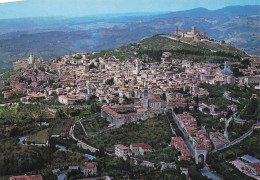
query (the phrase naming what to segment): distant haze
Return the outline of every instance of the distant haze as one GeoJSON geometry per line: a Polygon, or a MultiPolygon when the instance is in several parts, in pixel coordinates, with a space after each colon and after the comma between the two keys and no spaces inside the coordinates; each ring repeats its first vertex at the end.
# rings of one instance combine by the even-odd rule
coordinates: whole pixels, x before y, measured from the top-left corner
{"type": "Polygon", "coordinates": [[[213,10],[221,8],[232,5],[260,5],[260,0],[130,0],[64,0],[0,0],[0,19],[20,18],[29,17],[63,16],[76,17],[93,15],[114,14],[118,14],[143,12],[147,13],[164,12],[170,12],[190,9],[194,8],[203,7],[208,9],[213,10]],[[4,3],[8,1],[13,1],[15,2],[4,3]]]}

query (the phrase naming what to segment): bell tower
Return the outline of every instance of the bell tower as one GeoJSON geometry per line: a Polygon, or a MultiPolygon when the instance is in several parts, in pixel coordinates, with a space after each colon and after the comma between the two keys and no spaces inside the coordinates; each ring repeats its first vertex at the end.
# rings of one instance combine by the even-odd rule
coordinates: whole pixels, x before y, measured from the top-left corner
{"type": "Polygon", "coordinates": [[[33,52],[30,52],[30,55],[28,61],[29,64],[33,64],[34,62],[34,56],[33,52]]]}
{"type": "Polygon", "coordinates": [[[176,27],[175,30],[174,34],[178,35],[179,33],[178,27],[176,27]]]}
{"type": "Polygon", "coordinates": [[[192,32],[191,30],[192,35],[198,34],[197,33],[197,31],[195,26],[192,26],[192,32]]]}
{"type": "Polygon", "coordinates": [[[138,59],[136,59],[136,74],[138,75],[140,72],[140,60],[138,59]]]}
{"type": "Polygon", "coordinates": [[[145,84],[144,93],[143,106],[144,108],[148,108],[148,104],[149,106],[148,101],[148,90],[147,81],[145,84]]]}

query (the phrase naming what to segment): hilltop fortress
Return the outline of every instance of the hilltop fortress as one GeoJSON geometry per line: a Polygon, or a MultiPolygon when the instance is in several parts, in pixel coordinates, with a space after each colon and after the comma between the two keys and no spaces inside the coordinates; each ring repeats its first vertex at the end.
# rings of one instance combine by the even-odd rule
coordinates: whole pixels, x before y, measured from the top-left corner
{"type": "Polygon", "coordinates": [[[185,37],[193,38],[195,40],[207,39],[207,37],[206,32],[204,32],[200,33],[195,26],[192,26],[192,27],[191,31],[184,30],[180,30],[177,26],[175,29],[175,30],[174,34],[177,35],[181,35],[182,38],[185,37]]]}

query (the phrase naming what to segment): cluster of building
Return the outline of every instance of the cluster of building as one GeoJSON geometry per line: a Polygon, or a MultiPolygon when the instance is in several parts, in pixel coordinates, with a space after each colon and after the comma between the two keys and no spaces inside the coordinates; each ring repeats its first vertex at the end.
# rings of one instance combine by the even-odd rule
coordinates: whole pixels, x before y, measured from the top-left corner
{"type": "MultiPolygon", "coordinates": [[[[95,175],[98,173],[98,168],[97,170],[98,163],[96,162],[86,162],[83,164],[84,165],[80,167],[80,171],[87,177],[95,175]]],[[[20,176],[13,176],[8,179],[12,180],[43,180],[43,177],[40,175],[22,175],[20,176]]]]}
{"type": "Polygon", "coordinates": [[[179,156],[178,157],[179,162],[181,160],[190,160],[192,156],[192,155],[189,150],[187,146],[182,137],[172,137],[171,145],[175,147],[180,153],[181,151],[181,155],[179,156]]]}
{"type": "MultiPolygon", "coordinates": [[[[244,69],[239,69],[247,76],[235,78],[229,67],[231,63],[226,63],[223,71],[219,67],[220,64],[214,63],[198,63],[186,60],[182,60],[174,59],[170,62],[154,63],[143,63],[138,59],[128,60],[121,62],[117,59],[95,58],[93,53],[79,53],[72,55],[66,55],[59,58],[50,59],[49,61],[43,61],[31,54],[29,58],[20,60],[14,63],[14,69],[21,71],[18,75],[10,77],[5,84],[11,84],[7,87],[12,90],[4,93],[6,98],[18,93],[27,94],[21,101],[26,101],[42,99],[52,99],[54,94],[59,95],[58,99],[60,103],[68,105],[74,104],[89,99],[93,94],[97,97],[100,104],[109,106],[112,105],[123,104],[127,99],[131,99],[136,106],[151,109],[169,109],[175,107],[185,107],[189,100],[189,106],[192,108],[194,104],[189,97],[185,97],[177,91],[186,91],[193,96],[199,96],[199,98],[207,97],[209,94],[206,90],[199,87],[200,83],[219,84],[239,83],[240,87],[252,83],[260,83],[260,76],[256,75],[252,75],[251,71],[255,74],[258,67],[258,61],[253,61],[251,66],[249,75],[244,69]],[[183,71],[175,74],[170,67],[186,69],[183,71]],[[148,98],[148,103],[145,97],[145,90],[148,98]],[[112,81],[112,84],[107,83],[112,81]]],[[[171,56],[166,51],[162,55],[162,59],[171,56]]],[[[3,84],[0,88],[5,88],[3,84]]]]}
{"type": "Polygon", "coordinates": [[[210,132],[209,134],[210,140],[211,140],[213,144],[215,149],[223,146],[228,143],[228,139],[227,141],[223,134],[217,131],[218,132],[210,132]]]}
{"type": "MultiPolygon", "coordinates": [[[[165,113],[169,110],[173,111],[176,108],[184,108],[193,109],[196,103],[193,99],[194,97],[203,98],[208,97],[209,93],[206,89],[200,88],[200,83],[218,84],[230,84],[235,83],[242,88],[251,83],[260,83],[260,78],[259,73],[260,61],[255,61],[250,58],[251,66],[248,70],[244,69],[238,69],[247,76],[236,78],[230,69],[231,63],[225,63],[225,67],[221,71],[219,63],[205,63],[171,58],[171,61],[164,61],[172,56],[170,52],[163,52],[162,57],[162,62],[143,63],[138,58],[126,60],[122,62],[115,58],[106,58],[94,53],[79,53],[71,55],[66,55],[43,62],[41,58],[36,57],[31,53],[29,58],[16,61],[14,64],[14,69],[19,70],[18,74],[11,77],[3,83],[0,84],[0,88],[5,89],[11,89],[11,91],[3,92],[6,99],[11,97],[14,94],[25,94],[26,96],[21,98],[21,101],[48,100],[58,97],[58,101],[62,104],[70,105],[82,102],[89,99],[91,97],[95,96],[101,108],[101,116],[105,118],[118,127],[125,123],[138,121],[153,117],[159,114],[165,113]],[[176,69],[178,73],[174,72],[176,69]]],[[[179,114],[176,118],[178,123],[193,145],[198,150],[209,152],[212,148],[211,142],[207,133],[203,130],[198,130],[197,127],[196,119],[187,114],[179,114]]],[[[181,34],[185,37],[202,38],[206,38],[206,33],[200,34],[194,26],[191,32],[182,31],[176,28],[176,33],[181,34]]],[[[212,133],[210,137],[215,148],[220,146],[226,143],[221,134],[217,133],[212,133]]],[[[211,114],[215,113],[216,105],[204,105],[209,108],[211,114]]],[[[179,146],[175,146],[181,151],[186,148],[179,146]]],[[[183,150],[183,156],[189,157],[189,153],[184,152],[183,150]]],[[[123,148],[127,153],[130,151],[123,148]]],[[[181,140],[178,144],[182,144],[181,140]]]]}
{"type": "Polygon", "coordinates": [[[114,146],[115,150],[115,154],[116,156],[126,158],[124,157],[131,156],[143,155],[147,152],[152,152],[153,150],[153,149],[149,144],[141,143],[137,143],[133,144],[130,144],[130,148],[127,147],[121,144],[118,144],[114,146]]]}
{"type": "Polygon", "coordinates": [[[43,61],[43,58],[42,57],[38,57],[34,55],[35,54],[31,52],[29,58],[27,59],[23,59],[17,60],[17,61],[13,63],[14,70],[19,70],[27,68],[33,66],[33,67],[37,67],[38,63],[39,63],[43,61]]]}
{"type": "Polygon", "coordinates": [[[260,160],[257,159],[249,155],[245,155],[239,158],[242,162],[243,162],[245,167],[244,166],[244,170],[249,172],[256,176],[260,176],[260,160]]]}
{"type": "Polygon", "coordinates": [[[40,175],[22,175],[20,176],[13,176],[8,179],[10,180],[43,180],[43,177],[40,175]]]}
{"type": "Polygon", "coordinates": [[[209,139],[206,131],[202,130],[198,130],[197,125],[197,120],[192,116],[188,114],[178,114],[175,119],[176,119],[178,124],[191,142],[192,142],[193,146],[197,149],[209,151],[211,151],[212,147],[211,143],[209,139]]]}
{"type": "Polygon", "coordinates": [[[80,169],[82,173],[86,176],[92,176],[97,174],[97,169],[98,163],[96,162],[85,162],[84,164],[80,169]]]}
{"type": "Polygon", "coordinates": [[[207,133],[206,130],[199,130],[197,127],[197,120],[192,116],[188,114],[180,114],[176,115],[173,116],[175,116],[174,118],[179,128],[190,142],[192,145],[192,147],[195,151],[195,157],[196,163],[200,162],[204,162],[206,158],[207,153],[212,150],[212,145],[207,133]],[[201,157],[199,157],[200,154],[204,155],[201,157]],[[198,156],[196,155],[197,153],[198,155],[198,156]]]}

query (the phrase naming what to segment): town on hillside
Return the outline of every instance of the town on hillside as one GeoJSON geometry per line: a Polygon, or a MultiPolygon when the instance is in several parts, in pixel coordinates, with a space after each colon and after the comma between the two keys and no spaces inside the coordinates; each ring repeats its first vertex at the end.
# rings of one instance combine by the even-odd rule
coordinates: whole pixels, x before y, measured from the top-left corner
{"type": "MultiPolygon", "coordinates": [[[[182,174],[188,179],[194,177],[197,171],[186,164],[194,163],[198,165],[203,164],[202,177],[210,177],[214,170],[218,172],[220,180],[225,175],[221,168],[215,169],[214,163],[224,164],[223,168],[230,166],[233,172],[247,178],[251,177],[256,179],[260,179],[260,156],[259,152],[245,154],[240,148],[233,150],[239,143],[243,143],[256,133],[259,141],[260,85],[260,60],[252,57],[244,57],[236,61],[212,62],[197,62],[186,59],[178,59],[170,52],[164,51],[161,55],[161,62],[146,62],[136,57],[121,61],[116,56],[112,58],[96,53],[83,52],[50,59],[45,61],[31,53],[27,59],[20,59],[13,63],[13,74],[1,81],[0,87],[3,98],[1,99],[3,106],[7,105],[13,108],[22,104],[40,107],[52,114],[59,114],[61,118],[72,118],[73,114],[65,113],[61,115],[61,108],[80,109],[96,108],[96,112],[94,119],[89,115],[75,118],[68,123],[63,125],[64,129],[57,134],[50,134],[49,144],[56,136],[64,140],[55,141],[56,145],[67,146],[66,142],[71,139],[76,141],[77,146],[94,156],[99,156],[103,151],[103,155],[99,163],[95,158],[90,161],[78,159],[81,163],[75,171],[81,171],[83,177],[99,177],[103,179],[111,179],[109,173],[100,174],[106,167],[103,157],[124,159],[120,162],[122,168],[142,165],[146,168],[163,170],[173,168],[175,172],[180,171],[179,180],[182,174]],[[169,135],[164,147],[159,145],[163,142],[155,142],[150,138],[139,135],[147,131],[141,129],[136,131],[140,139],[129,139],[125,141],[118,139],[112,139],[122,132],[143,128],[139,126],[155,128],[162,128],[169,135]],[[91,121],[98,118],[107,125],[93,130],[87,130],[92,126],[91,121]],[[166,157],[159,155],[164,148],[175,155],[168,162],[166,157]],[[223,161],[223,156],[232,157],[229,163],[223,161]],[[87,104],[91,101],[95,101],[94,105],[87,104]],[[161,121],[163,125],[157,125],[161,121]],[[110,136],[110,140],[105,138],[110,136]]],[[[202,41],[208,38],[205,32],[201,33],[193,26],[191,31],[187,31],[176,28],[175,35],[202,41]]],[[[14,176],[9,179],[43,179],[41,175],[30,175],[14,176]]],[[[28,143],[28,138],[22,146],[33,146],[32,142],[28,143]]],[[[51,122],[47,122],[46,127],[51,128],[51,122]]],[[[127,168],[123,171],[128,176],[127,172],[127,168]]],[[[107,161],[107,166],[111,163],[107,161]]],[[[51,172],[55,173],[60,170],[51,172]]],[[[35,119],[39,118],[35,115],[35,119]]]]}

